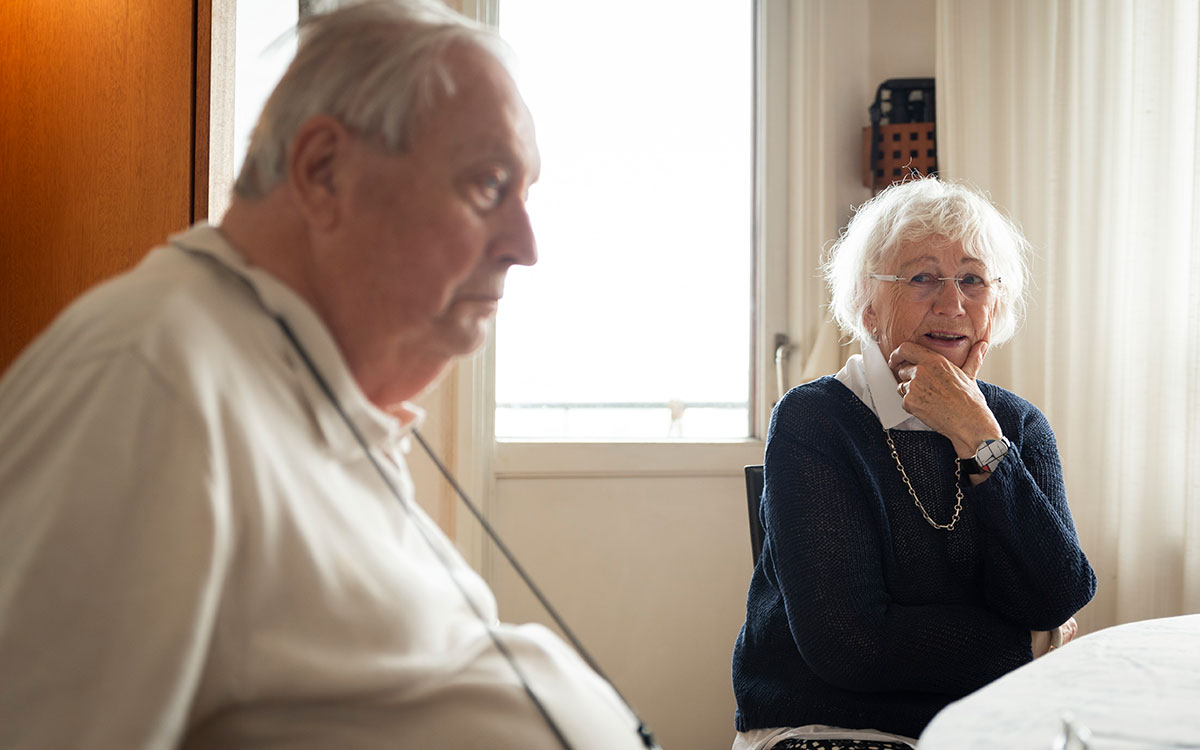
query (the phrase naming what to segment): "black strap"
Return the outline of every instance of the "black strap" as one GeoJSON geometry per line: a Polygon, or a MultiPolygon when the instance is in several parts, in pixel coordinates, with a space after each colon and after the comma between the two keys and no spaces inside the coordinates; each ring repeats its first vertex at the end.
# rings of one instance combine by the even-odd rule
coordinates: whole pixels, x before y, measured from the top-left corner
{"type": "MultiPolygon", "coordinates": [[[[376,458],[362,434],[346,412],[328,384],[284,318],[275,314],[271,314],[355,439],[389,491],[409,516],[414,519],[414,525],[447,572],[458,591],[485,629],[497,650],[504,657],[526,693],[564,750],[571,750],[571,746],[563,733],[531,686],[506,644],[499,638],[478,606],[462,585],[439,546],[430,539],[424,526],[415,520],[415,513],[376,458]]],[[[658,746],[648,727],[612,682],[605,675],[558,613],[528,575],[489,523],[418,432],[413,430],[413,435],[491,539],[591,669],[608,682],[618,697],[638,722],[637,733],[647,750],[657,750],[658,746]]]]}

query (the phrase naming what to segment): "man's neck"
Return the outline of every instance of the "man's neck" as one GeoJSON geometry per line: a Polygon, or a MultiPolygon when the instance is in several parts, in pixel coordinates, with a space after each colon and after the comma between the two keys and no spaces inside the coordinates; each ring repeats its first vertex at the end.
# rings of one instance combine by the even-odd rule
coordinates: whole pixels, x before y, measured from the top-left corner
{"type": "Polygon", "coordinates": [[[390,410],[427,390],[444,372],[453,357],[436,353],[418,341],[369,342],[355,330],[335,319],[323,304],[312,256],[311,238],[301,215],[292,208],[283,189],[277,189],[259,199],[234,198],[219,227],[219,231],[245,258],[248,264],[266,271],[293,290],[308,303],[328,328],[349,368],[365,395],[381,409],[390,410]]]}
{"type": "Polygon", "coordinates": [[[449,356],[438,356],[419,346],[402,345],[391,346],[387,352],[364,352],[357,362],[342,348],[349,367],[367,398],[377,406],[386,411],[392,411],[400,404],[411,400],[428,390],[443,376],[453,358],[449,356]]]}

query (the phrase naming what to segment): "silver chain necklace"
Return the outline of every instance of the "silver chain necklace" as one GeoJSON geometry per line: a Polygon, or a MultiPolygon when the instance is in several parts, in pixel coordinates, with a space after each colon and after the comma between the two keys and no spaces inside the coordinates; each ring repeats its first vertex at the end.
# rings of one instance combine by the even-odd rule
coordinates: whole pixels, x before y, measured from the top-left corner
{"type": "Polygon", "coordinates": [[[924,519],[933,527],[938,530],[953,531],[962,509],[962,502],[964,497],[961,486],[961,461],[956,457],[955,462],[955,473],[956,503],[953,517],[948,524],[938,524],[929,515],[919,499],[911,483],[901,462],[896,448],[891,438],[889,429],[884,428],[885,436],[892,455],[904,483],[916,506],[920,511],[924,519]]]}

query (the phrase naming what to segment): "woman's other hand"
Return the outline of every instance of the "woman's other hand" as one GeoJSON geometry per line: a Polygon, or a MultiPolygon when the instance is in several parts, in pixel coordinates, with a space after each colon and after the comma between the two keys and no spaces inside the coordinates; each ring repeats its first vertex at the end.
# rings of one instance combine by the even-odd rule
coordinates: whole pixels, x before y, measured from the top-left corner
{"type": "Polygon", "coordinates": [[[1078,625],[1075,619],[1071,617],[1056,629],[1048,631],[1031,631],[1031,642],[1034,659],[1070,642],[1078,634],[1078,625]]]}
{"type": "Polygon", "coordinates": [[[1074,617],[1070,617],[1067,622],[1058,627],[1061,634],[1061,645],[1064,645],[1074,639],[1078,633],[1078,624],[1074,617]]]}
{"type": "Polygon", "coordinates": [[[978,341],[971,349],[961,369],[939,353],[913,342],[904,342],[891,353],[888,363],[898,380],[898,391],[903,399],[904,408],[927,425],[951,440],[959,458],[972,457],[982,441],[1000,439],[1002,432],[975,380],[988,348],[987,341],[978,341]]]}

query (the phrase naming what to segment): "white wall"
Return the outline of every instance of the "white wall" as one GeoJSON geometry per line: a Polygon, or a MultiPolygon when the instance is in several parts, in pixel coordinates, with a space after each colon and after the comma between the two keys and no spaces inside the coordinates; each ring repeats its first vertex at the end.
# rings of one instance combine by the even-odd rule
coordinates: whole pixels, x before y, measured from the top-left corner
{"type": "MultiPolygon", "coordinates": [[[[727,749],[732,742],[734,704],[729,674],[733,644],[744,617],[745,591],[752,567],[740,463],[729,476],[590,478],[568,476],[504,481],[496,501],[498,528],[513,548],[524,551],[521,560],[615,684],[647,722],[665,748],[727,749]]],[[[505,619],[547,621],[537,604],[505,564],[497,562],[493,583],[505,619]]]]}
{"type": "Polygon", "coordinates": [[[871,87],[864,95],[873,98],[876,85],[889,78],[906,77],[933,77],[935,64],[935,24],[936,0],[868,0],[869,12],[869,41],[868,80],[871,87]]]}

